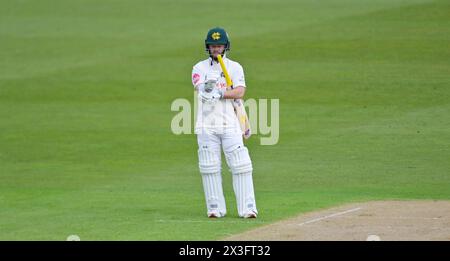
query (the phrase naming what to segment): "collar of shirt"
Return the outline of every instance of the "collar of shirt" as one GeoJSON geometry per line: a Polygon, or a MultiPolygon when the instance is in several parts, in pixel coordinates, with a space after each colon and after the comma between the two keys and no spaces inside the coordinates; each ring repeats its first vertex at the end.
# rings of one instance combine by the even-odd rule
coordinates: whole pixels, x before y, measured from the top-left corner
{"type": "MultiPolygon", "coordinates": [[[[208,58],[210,66],[213,66],[213,62],[215,61],[213,61],[212,57],[210,57],[208,58]]],[[[227,59],[226,54],[226,53],[222,56],[224,61],[225,63],[227,59]]],[[[218,64],[218,61],[217,61],[214,63],[218,64]]]]}

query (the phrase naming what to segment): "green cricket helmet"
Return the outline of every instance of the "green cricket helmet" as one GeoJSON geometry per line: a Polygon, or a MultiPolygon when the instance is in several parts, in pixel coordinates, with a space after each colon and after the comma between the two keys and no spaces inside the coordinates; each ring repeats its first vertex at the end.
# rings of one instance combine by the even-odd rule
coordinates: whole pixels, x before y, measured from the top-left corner
{"type": "Polygon", "coordinates": [[[209,52],[209,45],[225,45],[225,51],[229,51],[230,49],[230,43],[229,38],[227,33],[223,28],[217,27],[216,28],[210,29],[207,34],[205,41],[205,47],[207,52],[209,52]]]}

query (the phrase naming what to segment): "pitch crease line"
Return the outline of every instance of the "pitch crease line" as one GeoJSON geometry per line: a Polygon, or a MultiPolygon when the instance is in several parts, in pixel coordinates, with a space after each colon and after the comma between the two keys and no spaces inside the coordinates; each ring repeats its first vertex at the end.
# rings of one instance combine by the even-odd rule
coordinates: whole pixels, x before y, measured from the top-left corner
{"type": "Polygon", "coordinates": [[[348,210],[336,213],[321,217],[317,218],[307,221],[303,222],[298,224],[298,226],[302,226],[308,224],[313,223],[326,219],[333,217],[334,217],[358,211],[362,209],[362,207],[357,207],[359,208],[355,208],[348,210]]]}

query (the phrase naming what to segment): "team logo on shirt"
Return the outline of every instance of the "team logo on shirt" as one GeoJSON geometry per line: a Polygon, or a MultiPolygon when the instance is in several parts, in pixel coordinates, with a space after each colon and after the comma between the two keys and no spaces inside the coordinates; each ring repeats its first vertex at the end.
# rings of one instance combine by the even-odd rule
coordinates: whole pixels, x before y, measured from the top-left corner
{"type": "Polygon", "coordinates": [[[211,37],[215,40],[219,40],[221,36],[219,32],[214,32],[211,37]]]}
{"type": "Polygon", "coordinates": [[[197,84],[200,79],[200,75],[198,73],[194,73],[196,74],[193,74],[192,79],[193,84],[197,84]]]}

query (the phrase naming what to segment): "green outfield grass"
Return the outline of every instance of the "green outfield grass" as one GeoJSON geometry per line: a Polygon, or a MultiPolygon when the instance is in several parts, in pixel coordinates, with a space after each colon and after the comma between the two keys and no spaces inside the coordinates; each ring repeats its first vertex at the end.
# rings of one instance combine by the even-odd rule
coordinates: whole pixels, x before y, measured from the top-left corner
{"type": "Polygon", "coordinates": [[[381,199],[450,199],[450,2],[417,0],[273,1],[225,1],[221,4],[210,1],[86,1],[19,1],[5,0],[0,2],[0,240],[63,240],[74,233],[84,240],[213,240],[305,212],[348,202],[381,199]],[[173,135],[169,127],[174,113],[169,108],[176,97],[193,100],[190,74],[193,64],[205,57],[203,42],[208,29],[217,25],[225,27],[229,32],[232,43],[230,57],[244,65],[248,85],[247,98],[280,98],[280,140],[276,146],[261,146],[257,135],[247,142],[253,161],[256,194],[260,215],[257,220],[244,220],[237,218],[230,174],[224,165],[224,181],[229,214],[225,219],[211,220],[206,219],[201,179],[197,166],[196,139],[194,135],[173,135]]]}

